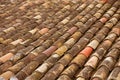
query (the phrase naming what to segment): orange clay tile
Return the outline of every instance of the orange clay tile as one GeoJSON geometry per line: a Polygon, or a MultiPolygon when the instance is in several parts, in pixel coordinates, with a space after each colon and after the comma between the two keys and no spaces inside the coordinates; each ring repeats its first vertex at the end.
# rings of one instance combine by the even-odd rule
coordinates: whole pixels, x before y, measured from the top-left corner
{"type": "Polygon", "coordinates": [[[25,7],[24,6],[20,6],[19,9],[23,11],[24,9],[25,11],[25,7]]]}
{"type": "Polygon", "coordinates": [[[45,1],[43,0],[35,0],[34,3],[36,4],[43,3],[45,1]]]}
{"type": "Polygon", "coordinates": [[[87,47],[81,51],[80,54],[82,53],[83,54],[87,57],[89,57],[93,50],[93,48],[89,47],[87,47]]]}
{"type": "Polygon", "coordinates": [[[92,78],[94,79],[90,79],[93,80],[101,80],[98,78],[92,78]]]}
{"type": "Polygon", "coordinates": [[[44,28],[39,31],[40,34],[44,34],[48,32],[49,29],[48,28],[44,28]]]}
{"type": "Polygon", "coordinates": [[[99,20],[103,23],[105,23],[107,20],[107,18],[104,17],[99,20]]]}
{"type": "Polygon", "coordinates": [[[120,33],[120,28],[113,28],[112,31],[113,32],[117,34],[119,37],[120,33]]]}
{"type": "Polygon", "coordinates": [[[108,0],[100,0],[102,3],[106,3],[108,0]]]}
{"type": "Polygon", "coordinates": [[[14,75],[11,71],[8,71],[0,75],[0,80],[9,80],[10,77],[14,75]]]}
{"type": "Polygon", "coordinates": [[[9,53],[5,55],[1,57],[0,56],[0,61],[5,62],[10,59],[13,55],[12,53],[9,53]]]}

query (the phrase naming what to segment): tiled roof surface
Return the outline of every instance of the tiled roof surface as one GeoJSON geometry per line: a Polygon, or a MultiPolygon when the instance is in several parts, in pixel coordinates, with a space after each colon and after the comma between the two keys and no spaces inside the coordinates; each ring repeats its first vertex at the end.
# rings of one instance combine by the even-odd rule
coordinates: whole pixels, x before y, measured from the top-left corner
{"type": "Polygon", "coordinates": [[[120,80],[120,0],[0,0],[0,80],[120,80]]]}

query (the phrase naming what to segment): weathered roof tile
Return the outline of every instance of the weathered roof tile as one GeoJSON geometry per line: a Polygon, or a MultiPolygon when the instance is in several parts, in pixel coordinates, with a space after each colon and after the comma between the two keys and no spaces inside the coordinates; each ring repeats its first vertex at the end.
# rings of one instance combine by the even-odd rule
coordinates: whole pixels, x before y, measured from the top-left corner
{"type": "Polygon", "coordinates": [[[11,0],[1,0],[0,7],[0,27],[1,25],[0,32],[0,80],[40,80],[98,80],[113,80],[111,79],[120,80],[120,58],[119,60],[120,52],[120,37],[119,39],[120,31],[120,10],[119,6],[120,0],[17,0],[19,1],[11,0]]]}

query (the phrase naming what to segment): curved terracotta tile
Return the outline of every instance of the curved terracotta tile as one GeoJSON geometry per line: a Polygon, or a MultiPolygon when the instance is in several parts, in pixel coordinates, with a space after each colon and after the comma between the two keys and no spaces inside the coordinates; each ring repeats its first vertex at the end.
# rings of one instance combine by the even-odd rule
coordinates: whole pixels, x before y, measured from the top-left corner
{"type": "Polygon", "coordinates": [[[49,56],[50,55],[58,48],[56,46],[52,46],[43,52],[41,52],[49,56]]]}
{"type": "Polygon", "coordinates": [[[105,23],[107,20],[107,18],[104,17],[99,20],[103,23],[105,23]]]}
{"type": "Polygon", "coordinates": [[[14,75],[15,74],[10,71],[8,71],[0,75],[0,79],[3,80],[9,80],[10,77],[14,75]]]}
{"type": "Polygon", "coordinates": [[[83,54],[87,57],[89,57],[93,50],[93,48],[89,47],[87,47],[81,51],[80,54],[83,54]]]}
{"type": "Polygon", "coordinates": [[[7,53],[7,54],[1,57],[0,56],[0,61],[4,62],[3,63],[10,59],[14,54],[12,53],[7,53]]]}
{"type": "Polygon", "coordinates": [[[44,28],[40,30],[39,33],[42,34],[47,33],[49,29],[48,28],[44,28]]]}
{"type": "Polygon", "coordinates": [[[1,28],[0,37],[0,62],[0,80],[39,80],[68,80],[74,80],[72,79],[79,80],[105,80],[114,79],[119,80],[120,62],[119,58],[120,46],[120,42],[119,38],[120,32],[119,26],[120,26],[119,18],[120,18],[119,0],[34,0],[17,0],[19,1],[11,0],[1,0],[0,9],[1,9],[0,14],[0,24],[1,28]]]}

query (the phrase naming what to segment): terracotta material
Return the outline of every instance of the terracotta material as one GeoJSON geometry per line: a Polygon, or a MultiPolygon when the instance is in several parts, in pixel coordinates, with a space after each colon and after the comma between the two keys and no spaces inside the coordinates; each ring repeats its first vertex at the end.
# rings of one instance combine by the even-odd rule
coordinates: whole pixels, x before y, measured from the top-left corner
{"type": "Polygon", "coordinates": [[[14,64],[10,61],[8,61],[6,62],[0,66],[1,71],[0,72],[1,73],[5,72],[8,68],[12,66],[14,64]]]}
{"type": "Polygon", "coordinates": [[[116,65],[117,66],[119,67],[120,65],[120,57],[116,65]]]}
{"type": "Polygon", "coordinates": [[[64,55],[58,62],[59,63],[60,63],[65,66],[72,60],[72,56],[69,54],[64,55]]]}
{"type": "Polygon", "coordinates": [[[0,80],[110,80],[120,80],[120,38],[119,39],[120,31],[120,10],[119,6],[120,0],[0,0],[0,10],[1,8],[0,15],[0,80]]]}
{"type": "Polygon", "coordinates": [[[76,40],[78,40],[82,34],[81,32],[75,32],[71,37],[75,39],[76,40]]]}
{"type": "Polygon", "coordinates": [[[2,38],[0,38],[0,43],[4,41],[4,39],[2,38]]]}
{"type": "Polygon", "coordinates": [[[119,11],[118,14],[114,14],[113,16],[118,19],[119,17],[119,11]]]}
{"type": "Polygon", "coordinates": [[[114,13],[115,12],[108,10],[110,11],[106,12],[112,16],[114,13]]]}
{"type": "Polygon", "coordinates": [[[90,18],[93,16],[91,14],[87,14],[86,16],[85,14],[85,18],[89,19],[90,18]]]}
{"type": "Polygon", "coordinates": [[[56,50],[55,53],[61,56],[65,53],[63,52],[65,52],[69,49],[65,46],[62,46],[56,50]]]}
{"type": "Polygon", "coordinates": [[[110,57],[111,57],[115,59],[117,59],[119,57],[120,51],[117,49],[112,49],[112,51],[111,49],[107,55],[105,56],[110,57]]]}
{"type": "Polygon", "coordinates": [[[22,54],[27,55],[35,48],[32,46],[27,46],[27,47],[23,49],[20,51],[18,52],[24,53],[22,54]]]}
{"type": "Polygon", "coordinates": [[[49,78],[49,80],[55,80],[61,72],[63,70],[64,66],[61,64],[56,64],[53,68],[49,70],[46,74],[41,80],[45,80],[49,78]],[[52,75],[53,73],[54,75],[55,76],[52,75]]]}
{"type": "Polygon", "coordinates": [[[87,5],[83,3],[80,7],[84,9],[87,5]]]}
{"type": "MultiPolygon", "coordinates": [[[[40,32],[37,32],[33,35],[32,35],[31,39],[35,41],[36,40],[40,37],[42,36],[38,33],[40,32]]],[[[29,45],[31,43],[30,41],[29,45]]],[[[29,40],[29,39],[28,38],[28,40],[29,40]]]]}
{"type": "Polygon", "coordinates": [[[15,64],[16,61],[20,59],[24,56],[23,53],[18,53],[20,52],[17,53],[12,57],[9,59],[12,60],[15,64]]]}
{"type": "Polygon", "coordinates": [[[101,16],[101,13],[98,13],[94,14],[94,15],[98,20],[101,16]]]}
{"type": "Polygon", "coordinates": [[[13,53],[9,53],[5,55],[1,57],[0,56],[0,61],[4,62],[3,63],[10,59],[13,55],[13,53]]]}
{"type": "Polygon", "coordinates": [[[13,45],[17,45],[17,44],[22,42],[24,40],[21,39],[19,39],[10,43],[13,45]]]}
{"type": "Polygon", "coordinates": [[[82,25],[84,24],[82,22],[78,22],[74,25],[77,26],[78,28],[82,25]]]}
{"type": "Polygon", "coordinates": [[[116,34],[112,33],[111,34],[107,34],[109,35],[104,39],[111,40],[109,41],[113,42],[117,36],[116,34]]]}
{"type": "Polygon", "coordinates": [[[11,77],[10,80],[21,80],[26,76],[28,76],[23,72],[21,72],[16,75],[11,77]],[[19,77],[19,75],[20,75],[20,76],[19,77]]]}
{"type": "Polygon", "coordinates": [[[104,17],[108,18],[112,17],[107,13],[103,15],[105,16],[104,17]]]}
{"type": "Polygon", "coordinates": [[[66,47],[69,48],[74,45],[75,41],[75,39],[73,38],[71,38],[65,42],[64,45],[68,46],[66,47]]]}
{"type": "Polygon", "coordinates": [[[118,19],[117,18],[114,18],[110,19],[110,22],[114,24],[115,25],[118,21],[118,19]]]}
{"type": "Polygon", "coordinates": [[[40,34],[44,34],[48,32],[49,29],[48,28],[44,28],[39,31],[40,34]]]}
{"type": "Polygon", "coordinates": [[[107,32],[108,34],[109,30],[109,29],[105,27],[101,29],[98,33],[98,34],[102,34],[106,35],[107,32]]]}
{"type": "Polygon", "coordinates": [[[38,55],[45,50],[45,48],[41,46],[38,47],[32,51],[31,51],[30,55],[31,54],[35,56],[39,56],[38,55]]]}
{"type": "Polygon", "coordinates": [[[102,4],[97,4],[96,7],[101,8],[102,6],[102,4]]]}
{"type": "Polygon", "coordinates": [[[99,67],[104,66],[105,66],[111,71],[114,65],[115,61],[116,60],[111,57],[106,57],[100,65],[99,67]]]}
{"type": "Polygon", "coordinates": [[[33,18],[37,19],[41,19],[42,18],[41,15],[37,15],[33,18]]]}
{"type": "Polygon", "coordinates": [[[84,66],[83,65],[85,62],[87,58],[84,54],[80,54],[76,56],[71,62],[71,64],[75,64],[74,63],[80,66],[84,66]]]}
{"type": "Polygon", "coordinates": [[[40,39],[36,40],[36,41],[31,43],[31,45],[36,47],[40,45],[45,41],[41,39],[40,39]]]}
{"type": "Polygon", "coordinates": [[[105,26],[111,29],[113,26],[113,24],[112,23],[108,23],[106,24],[105,25],[105,26]]]}
{"type": "Polygon", "coordinates": [[[97,80],[93,78],[98,78],[98,80],[101,79],[105,80],[107,77],[108,72],[109,74],[109,70],[105,67],[103,66],[99,68],[95,73],[92,78],[92,80],[97,80]]]}
{"type": "Polygon", "coordinates": [[[48,69],[48,63],[45,63],[43,64],[34,71],[36,71],[40,73],[45,73],[48,69]]]}
{"type": "Polygon", "coordinates": [[[81,77],[79,77],[75,80],[85,80],[85,78],[81,77]]]}
{"type": "Polygon", "coordinates": [[[120,29],[118,28],[113,28],[111,32],[112,32],[118,35],[119,37],[120,33],[120,29]]]}
{"type": "MultiPolygon", "coordinates": [[[[79,30],[82,34],[83,33],[88,29],[88,26],[84,25],[83,24],[79,30]]],[[[90,21],[90,23],[91,23],[91,22],[90,21]]]]}
{"type": "Polygon", "coordinates": [[[83,54],[87,57],[89,57],[93,50],[93,48],[89,47],[87,47],[81,51],[80,54],[83,54]]]}
{"type": "Polygon", "coordinates": [[[120,71],[120,68],[118,67],[114,68],[114,69],[110,74],[108,78],[108,80],[112,79],[115,80],[119,80],[119,75],[118,75],[120,71]]]}
{"type": "Polygon", "coordinates": [[[99,57],[94,56],[90,57],[90,59],[86,62],[85,66],[89,66],[95,69],[97,65],[99,60],[98,58],[99,57]]]}
{"type": "Polygon", "coordinates": [[[87,21],[87,20],[88,19],[83,17],[80,21],[84,23],[87,21]]]}
{"type": "Polygon", "coordinates": [[[67,31],[68,33],[73,34],[77,29],[77,27],[72,27],[71,29],[67,31]]]}
{"type": "Polygon", "coordinates": [[[11,31],[14,31],[16,29],[14,27],[10,27],[10,28],[3,30],[6,34],[7,33],[11,31]]]}
{"type": "Polygon", "coordinates": [[[29,64],[16,74],[18,78],[19,77],[21,76],[21,72],[23,76],[24,75],[23,77],[22,75],[22,79],[24,79],[29,75],[36,69],[39,64],[39,63],[35,61],[31,61],[29,64]]]}
{"type": "Polygon", "coordinates": [[[87,46],[92,47],[94,49],[96,49],[99,44],[100,43],[96,40],[94,40],[90,42],[87,46]]]}
{"type": "Polygon", "coordinates": [[[112,44],[113,43],[109,40],[105,40],[101,46],[105,49],[107,50],[112,44]]]}
{"type": "Polygon", "coordinates": [[[101,60],[105,54],[106,52],[106,50],[105,49],[101,47],[102,48],[98,48],[92,55],[96,56],[101,60]]]}
{"type": "Polygon", "coordinates": [[[15,74],[24,67],[23,63],[24,64],[23,62],[20,62],[18,63],[13,66],[8,68],[8,70],[14,72],[15,74]]]}
{"type": "Polygon", "coordinates": [[[71,54],[72,58],[73,57],[77,54],[78,54],[80,50],[78,49],[81,47],[77,46],[73,46],[70,50],[66,51],[70,54],[71,54]]]}
{"type": "Polygon", "coordinates": [[[10,77],[14,75],[15,74],[10,71],[8,71],[0,75],[0,78],[4,78],[1,80],[9,80],[10,77]]]}
{"type": "Polygon", "coordinates": [[[12,42],[14,41],[12,39],[8,39],[0,43],[7,45],[12,42]]]}
{"type": "Polygon", "coordinates": [[[107,18],[104,17],[99,20],[103,23],[105,23],[107,20],[107,18]]]}
{"type": "Polygon", "coordinates": [[[54,54],[50,57],[57,58],[61,57],[57,54],[54,54]]]}
{"type": "Polygon", "coordinates": [[[94,35],[94,33],[98,31],[98,30],[101,25],[97,24],[99,25],[95,24],[97,25],[93,25],[93,27],[86,32],[88,32],[94,35]]]}
{"type": "Polygon", "coordinates": [[[93,38],[100,42],[105,38],[105,35],[100,33],[93,38]]]}
{"type": "Polygon", "coordinates": [[[22,44],[20,45],[28,46],[28,45],[32,40],[33,39],[28,39],[24,41],[19,44],[18,42],[18,45],[22,44]]]}
{"type": "Polygon", "coordinates": [[[28,54],[27,56],[20,60],[20,62],[24,62],[24,64],[27,64],[28,63],[36,57],[36,56],[32,54],[28,54]]]}
{"type": "Polygon", "coordinates": [[[34,30],[28,31],[32,34],[34,34],[39,30],[37,28],[32,29],[34,30]]]}
{"type": "Polygon", "coordinates": [[[52,46],[43,52],[41,52],[49,56],[50,55],[57,49],[56,46],[52,46]]]}
{"type": "Polygon", "coordinates": [[[70,33],[66,33],[59,38],[61,38],[65,40],[67,38],[71,35],[70,33]]]}
{"type": "Polygon", "coordinates": [[[81,79],[80,78],[84,80],[89,79],[91,74],[93,70],[94,69],[90,67],[86,67],[84,68],[78,73],[77,78],[78,80],[81,79]],[[79,78],[79,79],[78,79],[78,78],[79,78]]]}
{"type": "Polygon", "coordinates": [[[65,75],[61,75],[57,80],[72,80],[69,76],[65,75]]]}
{"type": "Polygon", "coordinates": [[[116,42],[112,47],[112,48],[116,48],[120,49],[120,41],[116,42]]]}
{"type": "Polygon", "coordinates": [[[100,78],[96,77],[98,78],[94,78],[90,80],[100,80],[100,78]]]}
{"type": "Polygon", "coordinates": [[[72,64],[64,70],[61,74],[64,75],[66,75],[70,77],[73,77],[74,73],[75,74],[79,67],[75,64],[72,64]]]}
{"type": "Polygon", "coordinates": [[[92,9],[94,6],[94,4],[90,4],[88,7],[92,9]]]}
{"type": "Polygon", "coordinates": [[[63,19],[65,20],[61,21],[61,23],[65,24],[68,23],[69,20],[67,19],[63,19]]]}
{"type": "Polygon", "coordinates": [[[58,49],[61,45],[62,47],[62,44],[66,41],[62,38],[58,39],[55,43],[54,41],[54,44],[52,45],[57,46],[58,49]]]}
{"type": "Polygon", "coordinates": [[[43,75],[40,73],[36,71],[34,72],[29,76],[26,78],[24,79],[27,80],[31,80],[29,79],[35,80],[40,79],[43,75]]]}

